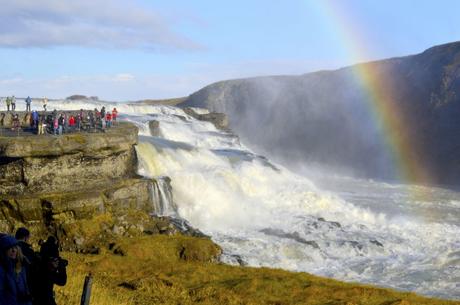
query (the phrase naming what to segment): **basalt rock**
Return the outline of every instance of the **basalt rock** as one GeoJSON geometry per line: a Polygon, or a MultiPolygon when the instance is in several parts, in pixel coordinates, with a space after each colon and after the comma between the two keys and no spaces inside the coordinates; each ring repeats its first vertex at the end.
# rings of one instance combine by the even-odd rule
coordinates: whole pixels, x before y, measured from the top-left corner
{"type": "Polygon", "coordinates": [[[196,112],[193,108],[187,107],[182,110],[187,114],[193,117],[198,120],[211,122],[217,129],[224,130],[228,130],[229,128],[229,123],[227,115],[223,113],[219,113],[215,112],[201,114],[196,112]]]}
{"type": "Polygon", "coordinates": [[[19,226],[29,227],[36,238],[45,238],[49,234],[60,236],[62,241],[70,231],[66,226],[91,219],[102,214],[122,215],[129,210],[139,210],[147,214],[155,212],[153,193],[154,180],[141,177],[136,174],[137,160],[134,146],[137,142],[137,127],[129,123],[120,123],[115,128],[107,129],[103,132],[93,133],[82,132],[55,136],[38,136],[32,135],[24,136],[0,137],[0,232],[12,232],[19,226]]]}
{"type": "Polygon", "coordinates": [[[159,127],[160,127],[160,122],[155,120],[151,120],[150,122],[149,120],[149,127],[150,133],[152,136],[159,137],[161,134],[159,127]]]}

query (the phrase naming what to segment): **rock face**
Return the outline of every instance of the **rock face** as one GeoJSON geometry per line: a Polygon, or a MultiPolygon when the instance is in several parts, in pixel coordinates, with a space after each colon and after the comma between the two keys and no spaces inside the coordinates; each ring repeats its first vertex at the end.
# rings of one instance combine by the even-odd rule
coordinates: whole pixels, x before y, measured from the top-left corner
{"type": "Polygon", "coordinates": [[[212,112],[210,113],[201,114],[197,113],[194,109],[189,107],[182,108],[185,113],[193,117],[198,120],[212,122],[217,129],[226,130],[228,130],[229,126],[229,123],[227,115],[223,113],[212,112]]]}
{"type": "Polygon", "coordinates": [[[121,123],[117,128],[108,129],[105,133],[83,133],[67,134],[60,136],[47,136],[7,137],[0,138],[0,195],[19,195],[25,193],[62,192],[85,188],[89,185],[93,186],[104,185],[115,179],[130,178],[135,175],[136,167],[136,158],[134,146],[137,142],[137,128],[133,125],[121,123]]]}
{"type": "Polygon", "coordinates": [[[136,174],[137,162],[134,146],[137,142],[137,127],[129,123],[120,122],[115,128],[108,129],[103,133],[85,133],[65,134],[61,136],[49,136],[0,137],[0,231],[11,232],[19,226],[32,227],[35,235],[44,237],[48,234],[65,234],[64,225],[93,217],[102,213],[120,214],[128,210],[138,210],[148,213],[154,212],[153,192],[154,180],[142,178],[136,174]]]}
{"type": "Polygon", "coordinates": [[[161,132],[159,128],[160,126],[160,122],[155,120],[151,120],[150,122],[149,120],[149,126],[150,134],[153,136],[157,137],[161,136],[161,132]]]}
{"type": "MultiPolygon", "coordinates": [[[[421,54],[367,63],[332,71],[323,71],[297,76],[260,77],[219,82],[208,86],[191,95],[181,106],[186,107],[202,107],[213,111],[226,113],[229,117],[231,128],[245,140],[265,152],[292,165],[310,163],[328,165],[334,170],[344,169],[348,174],[377,178],[394,179],[398,173],[394,171],[394,152],[389,150],[388,139],[407,145],[401,148],[406,158],[400,161],[402,165],[408,160],[418,160],[417,166],[422,167],[430,173],[430,183],[460,185],[460,158],[458,153],[460,122],[460,41],[431,48],[421,54]],[[357,77],[357,71],[367,71],[367,76],[371,75],[374,82],[370,84],[357,77]],[[392,126],[391,120],[399,121],[401,126],[392,126]],[[382,109],[388,113],[385,118],[382,109]]],[[[422,182],[414,175],[415,182],[422,182]]]]}

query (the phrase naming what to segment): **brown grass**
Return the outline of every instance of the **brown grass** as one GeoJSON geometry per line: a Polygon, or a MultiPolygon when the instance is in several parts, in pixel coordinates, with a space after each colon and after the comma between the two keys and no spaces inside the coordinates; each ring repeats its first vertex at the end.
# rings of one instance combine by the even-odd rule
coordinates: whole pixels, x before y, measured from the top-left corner
{"type": "Polygon", "coordinates": [[[188,98],[186,97],[180,97],[180,98],[160,99],[146,99],[138,101],[136,101],[147,105],[162,105],[175,106],[183,102],[188,98]]]}
{"type": "Polygon", "coordinates": [[[116,255],[107,250],[96,256],[70,253],[63,253],[69,260],[69,280],[67,286],[57,289],[58,304],[79,304],[84,276],[90,272],[94,275],[91,305],[126,304],[206,304],[254,304],[289,305],[293,304],[364,305],[389,305],[460,304],[459,302],[423,298],[412,293],[405,293],[317,277],[306,273],[295,273],[276,269],[239,267],[225,265],[211,262],[220,249],[207,239],[178,236],[162,236],[158,235],[119,240],[117,246],[125,256],[116,255]]]}

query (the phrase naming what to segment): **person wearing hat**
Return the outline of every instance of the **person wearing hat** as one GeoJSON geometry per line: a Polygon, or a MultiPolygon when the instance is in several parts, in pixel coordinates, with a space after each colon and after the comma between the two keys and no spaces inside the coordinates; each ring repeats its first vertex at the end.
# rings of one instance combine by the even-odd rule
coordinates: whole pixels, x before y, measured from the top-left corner
{"type": "Polygon", "coordinates": [[[59,257],[59,249],[57,240],[51,236],[42,245],[40,251],[41,261],[34,286],[34,304],[47,305],[56,305],[53,289],[54,284],[61,286],[65,286],[67,279],[66,271],[67,261],[59,257]]]}
{"type": "Polygon", "coordinates": [[[23,256],[17,241],[15,238],[9,235],[5,235],[0,238],[0,304],[17,305],[32,305],[32,299],[28,287],[25,270],[23,266],[23,256]]]}

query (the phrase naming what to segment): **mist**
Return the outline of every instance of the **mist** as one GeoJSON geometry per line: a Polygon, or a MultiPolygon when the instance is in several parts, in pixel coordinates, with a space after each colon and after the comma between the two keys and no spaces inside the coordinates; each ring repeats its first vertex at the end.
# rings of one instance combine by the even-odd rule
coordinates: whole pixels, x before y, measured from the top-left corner
{"type": "Polygon", "coordinates": [[[242,142],[256,151],[264,154],[297,172],[303,168],[315,168],[334,174],[396,182],[405,178],[405,182],[456,188],[460,185],[460,161],[458,157],[460,121],[460,96],[457,91],[460,84],[460,43],[452,43],[431,48],[417,55],[389,59],[362,64],[380,82],[373,84],[388,97],[377,103],[387,103],[382,107],[394,111],[386,115],[395,116],[400,126],[382,126],[381,115],[373,106],[377,102],[368,95],[368,88],[356,74],[356,67],[348,67],[333,71],[323,71],[295,76],[273,76],[224,81],[212,84],[191,95],[183,105],[209,108],[213,111],[224,112],[229,116],[230,126],[241,138],[242,142]],[[405,150],[392,152],[391,144],[386,142],[389,136],[388,131],[384,127],[395,132],[399,142],[397,149],[405,150]],[[411,166],[398,163],[397,157],[412,161],[411,166]],[[401,166],[406,168],[403,174],[401,166]]]}
{"type": "MultiPolygon", "coordinates": [[[[355,78],[350,70],[343,70],[338,73],[324,72],[306,75],[300,77],[290,76],[255,78],[244,81],[232,81],[221,89],[220,95],[213,95],[214,102],[210,105],[213,111],[226,112],[229,116],[231,128],[241,137],[242,142],[297,172],[307,168],[319,168],[331,173],[350,176],[379,178],[392,180],[396,178],[392,158],[382,140],[382,127],[376,123],[361,84],[355,78]]],[[[200,96],[194,99],[201,100],[200,96]]]]}

